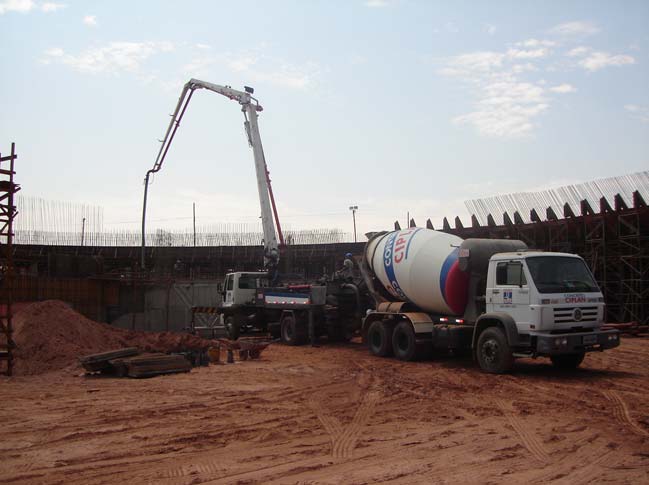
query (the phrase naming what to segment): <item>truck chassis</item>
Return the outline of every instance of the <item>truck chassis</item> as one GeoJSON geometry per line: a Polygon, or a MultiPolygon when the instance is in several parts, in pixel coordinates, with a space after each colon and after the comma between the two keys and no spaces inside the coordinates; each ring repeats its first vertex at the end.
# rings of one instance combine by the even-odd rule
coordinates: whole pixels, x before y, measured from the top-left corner
{"type": "Polygon", "coordinates": [[[520,335],[514,322],[508,314],[484,314],[475,322],[467,322],[460,318],[436,315],[415,311],[406,311],[408,304],[403,302],[380,303],[378,310],[368,314],[363,323],[363,335],[371,354],[386,357],[393,355],[398,359],[408,361],[424,358],[434,352],[447,351],[457,354],[471,354],[483,370],[493,373],[503,373],[510,370],[515,358],[549,357],[555,366],[561,368],[576,368],[582,361],[586,353],[613,348],[619,345],[619,332],[615,330],[594,330],[556,333],[536,332],[520,335]]]}

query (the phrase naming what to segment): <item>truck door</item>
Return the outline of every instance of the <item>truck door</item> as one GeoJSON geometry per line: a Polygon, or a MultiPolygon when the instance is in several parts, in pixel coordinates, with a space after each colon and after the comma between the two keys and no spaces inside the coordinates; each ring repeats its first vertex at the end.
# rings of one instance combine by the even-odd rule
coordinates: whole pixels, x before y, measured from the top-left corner
{"type": "Polygon", "coordinates": [[[532,320],[530,304],[530,292],[524,266],[520,261],[503,261],[496,264],[496,276],[495,287],[487,289],[487,302],[492,304],[494,311],[504,312],[510,314],[518,325],[520,330],[529,330],[529,326],[532,320]]]}
{"type": "Polygon", "coordinates": [[[234,274],[230,274],[226,276],[225,285],[225,298],[224,305],[229,306],[233,304],[234,298],[234,274]]]}

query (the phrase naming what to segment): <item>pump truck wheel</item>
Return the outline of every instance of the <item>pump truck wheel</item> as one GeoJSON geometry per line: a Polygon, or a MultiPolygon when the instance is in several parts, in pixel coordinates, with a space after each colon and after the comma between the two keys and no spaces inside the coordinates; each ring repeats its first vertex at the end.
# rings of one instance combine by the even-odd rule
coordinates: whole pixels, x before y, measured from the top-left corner
{"type": "Polygon", "coordinates": [[[230,315],[225,318],[224,323],[225,329],[228,336],[231,340],[236,340],[239,338],[240,330],[240,324],[238,320],[235,315],[230,315]]]}
{"type": "Polygon", "coordinates": [[[295,346],[303,344],[306,338],[304,325],[300,325],[293,312],[282,314],[280,325],[281,329],[281,339],[284,344],[292,346],[295,346]]]}
{"type": "Polygon", "coordinates": [[[572,369],[576,369],[581,364],[585,357],[585,353],[579,353],[575,354],[558,355],[551,356],[551,360],[554,367],[567,370],[572,369]]]}
{"type": "Polygon", "coordinates": [[[496,374],[502,374],[507,372],[512,368],[514,359],[504,331],[498,327],[488,327],[479,336],[476,350],[478,363],[483,371],[496,374]]]}
{"type": "Polygon", "coordinates": [[[417,344],[414,330],[411,323],[407,321],[400,321],[395,328],[392,337],[392,345],[395,357],[400,360],[407,361],[411,361],[416,359],[418,355],[417,348],[417,344]]]}
{"type": "Polygon", "coordinates": [[[368,330],[367,337],[370,352],[374,355],[382,357],[386,357],[392,355],[392,334],[393,326],[384,321],[375,321],[370,326],[368,330]]]}

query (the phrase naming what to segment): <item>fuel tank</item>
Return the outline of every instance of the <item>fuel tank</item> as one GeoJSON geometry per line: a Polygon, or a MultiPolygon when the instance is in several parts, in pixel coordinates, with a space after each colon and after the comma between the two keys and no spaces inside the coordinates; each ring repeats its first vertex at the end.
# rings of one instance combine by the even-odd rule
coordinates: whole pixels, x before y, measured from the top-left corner
{"type": "Polygon", "coordinates": [[[450,315],[463,315],[466,306],[469,274],[460,270],[458,258],[459,247],[464,240],[454,235],[423,228],[408,228],[408,229],[376,235],[366,243],[365,252],[366,265],[386,290],[395,300],[411,302],[421,309],[429,312],[450,315]]]}

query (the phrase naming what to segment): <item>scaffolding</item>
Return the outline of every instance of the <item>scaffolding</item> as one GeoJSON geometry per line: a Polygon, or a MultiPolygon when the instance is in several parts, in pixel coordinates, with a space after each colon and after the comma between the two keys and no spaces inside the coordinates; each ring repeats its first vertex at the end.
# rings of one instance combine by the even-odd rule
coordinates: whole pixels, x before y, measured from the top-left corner
{"type": "MultiPolygon", "coordinates": [[[[532,208],[526,213],[520,200],[513,213],[502,212],[503,224],[498,226],[492,213],[472,214],[470,226],[465,227],[459,217],[455,218],[454,228],[445,217],[442,231],[466,238],[501,238],[520,239],[531,248],[543,250],[580,254],[589,265],[605,297],[607,321],[619,323],[636,322],[641,325],[649,325],[649,209],[640,190],[629,192],[628,187],[625,195],[619,193],[601,197],[593,205],[586,197],[576,203],[572,200],[565,202],[561,210],[554,205],[549,205],[544,209],[532,208]],[[487,220],[486,226],[480,223],[481,219],[487,220]]],[[[433,227],[429,220],[428,227],[433,227]]],[[[642,188],[646,193],[646,185],[642,188]]]]}
{"type": "Polygon", "coordinates": [[[13,255],[13,223],[17,212],[14,203],[14,194],[20,190],[19,185],[15,184],[14,179],[15,172],[14,165],[17,155],[15,151],[15,143],[12,143],[10,155],[4,157],[0,152],[0,276],[4,299],[1,303],[0,310],[0,327],[2,338],[0,342],[0,360],[6,363],[3,373],[11,377],[13,371],[14,357],[13,352],[15,345],[13,338],[12,313],[14,268],[13,255]]]}

